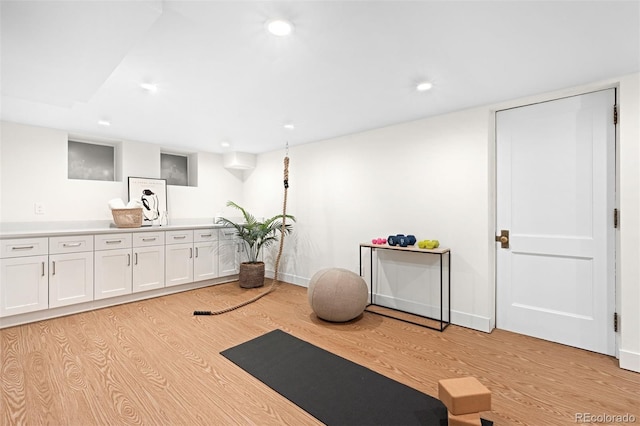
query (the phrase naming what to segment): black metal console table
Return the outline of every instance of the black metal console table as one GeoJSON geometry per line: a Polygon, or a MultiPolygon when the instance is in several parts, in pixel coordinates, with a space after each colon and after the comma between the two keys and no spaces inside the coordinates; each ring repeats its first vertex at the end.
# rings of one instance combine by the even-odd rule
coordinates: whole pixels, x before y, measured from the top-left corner
{"type": "Polygon", "coordinates": [[[361,243],[359,247],[360,271],[361,276],[363,275],[362,262],[362,249],[366,248],[370,249],[370,277],[371,281],[370,296],[370,301],[365,311],[410,323],[442,332],[450,324],[451,318],[451,256],[450,249],[446,248],[426,249],[422,249],[412,246],[402,247],[385,244],[381,245],[368,243],[361,243]],[[375,303],[374,298],[373,261],[373,255],[376,250],[391,250],[405,252],[419,253],[439,256],[440,266],[440,318],[435,318],[427,317],[422,315],[404,311],[375,303]],[[439,323],[439,327],[435,327],[395,315],[368,309],[371,306],[378,306],[390,311],[413,315],[431,320],[439,323]],[[443,258],[447,258],[447,280],[446,284],[447,296],[447,314],[446,321],[444,318],[445,307],[444,306],[444,292],[445,284],[443,272],[443,258]]]}

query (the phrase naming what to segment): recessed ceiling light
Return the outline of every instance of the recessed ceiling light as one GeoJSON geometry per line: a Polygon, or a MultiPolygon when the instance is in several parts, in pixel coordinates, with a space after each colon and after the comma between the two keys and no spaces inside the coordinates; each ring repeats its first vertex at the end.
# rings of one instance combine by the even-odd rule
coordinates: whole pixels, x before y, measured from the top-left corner
{"type": "Polygon", "coordinates": [[[140,86],[143,90],[150,92],[156,92],[157,90],[157,85],[150,83],[141,83],[140,86]]]}
{"type": "Polygon", "coordinates": [[[107,127],[111,125],[111,122],[107,120],[101,119],[102,120],[98,120],[97,124],[101,126],[103,126],[107,127]]]}
{"type": "Polygon", "coordinates": [[[416,90],[421,91],[426,91],[430,90],[433,86],[432,83],[425,81],[426,82],[421,82],[416,86],[416,90]]]}
{"type": "Polygon", "coordinates": [[[290,34],[293,30],[293,24],[287,20],[281,19],[275,19],[267,22],[266,25],[267,30],[272,34],[278,36],[286,36],[290,34]]]}
{"type": "Polygon", "coordinates": [[[283,127],[288,130],[294,130],[295,128],[294,124],[290,123],[286,123],[288,124],[284,124],[283,127]]]}
{"type": "Polygon", "coordinates": [[[222,141],[224,142],[221,142],[221,147],[226,148],[228,148],[230,145],[230,143],[226,141],[222,141]]]}

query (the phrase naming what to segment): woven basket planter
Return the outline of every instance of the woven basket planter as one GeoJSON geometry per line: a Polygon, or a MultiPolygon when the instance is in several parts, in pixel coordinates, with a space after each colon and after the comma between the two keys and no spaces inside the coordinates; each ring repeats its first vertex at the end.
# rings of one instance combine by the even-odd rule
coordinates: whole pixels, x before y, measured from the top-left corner
{"type": "Polygon", "coordinates": [[[264,262],[248,263],[250,262],[244,262],[240,264],[239,277],[239,284],[241,288],[249,288],[262,287],[264,284],[265,271],[265,267],[264,262]]]}

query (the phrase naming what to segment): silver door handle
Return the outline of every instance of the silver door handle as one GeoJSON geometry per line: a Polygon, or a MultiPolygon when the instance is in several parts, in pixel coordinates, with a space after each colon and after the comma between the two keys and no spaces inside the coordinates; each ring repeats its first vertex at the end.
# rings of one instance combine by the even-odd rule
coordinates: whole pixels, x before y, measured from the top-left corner
{"type": "Polygon", "coordinates": [[[55,261],[52,261],[52,275],[55,275],[55,261]]]}
{"type": "Polygon", "coordinates": [[[194,249],[190,248],[190,258],[193,258],[193,250],[194,249]]]}
{"type": "Polygon", "coordinates": [[[127,262],[127,266],[130,266],[131,264],[131,255],[129,254],[127,254],[127,258],[128,258],[127,262]]]}
{"type": "Polygon", "coordinates": [[[42,265],[42,275],[44,278],[45,274],[45,263],[43,260],[42,265]]]}
{"type": "Polygon", "coordinates": [[[197,258],[199,254],[198,248],[196,246],[195,251],[195,257],[197,258]]]}
{"type": "Polygon", "coordinates": [[[138,263],[138,254],[137,252],[135,253],[134,264],[137,265],[138,263]]]}

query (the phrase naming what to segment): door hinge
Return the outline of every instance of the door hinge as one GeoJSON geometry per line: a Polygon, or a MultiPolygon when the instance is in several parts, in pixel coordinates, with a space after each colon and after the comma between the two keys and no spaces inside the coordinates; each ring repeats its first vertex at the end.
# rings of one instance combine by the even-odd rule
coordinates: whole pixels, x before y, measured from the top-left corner
{"type": "Polygon", "coordinates": [[[614,327],[614,332],[618,332],[619,326],[619,320],[617,312],[615,313],[614,314],[614,319],[613,317],[614,327]]]}
{"type": "Polygon", "coordinates": [[[614,125],[617,125],[618,121],[618,112],[617,105],[614,105],[613,112],[613,121],[614,125]]]}
{"type": "Polygon", "coordinates": [[[613,217],[614,224],[614,228],[618,228],[619,219],[618,216],[618,209],[616,208],[614,208],[613,217]]]}

